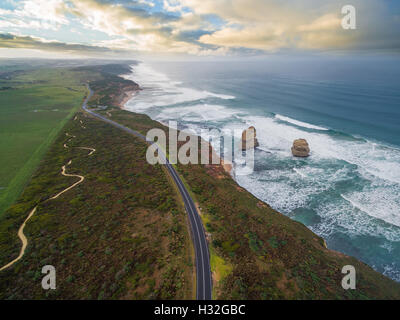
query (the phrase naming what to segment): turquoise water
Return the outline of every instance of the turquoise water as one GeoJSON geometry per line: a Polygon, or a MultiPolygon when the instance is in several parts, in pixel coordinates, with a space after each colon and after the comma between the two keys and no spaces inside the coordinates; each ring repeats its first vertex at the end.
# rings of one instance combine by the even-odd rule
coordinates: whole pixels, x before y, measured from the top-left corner
{"type": "Polygon", "coordinates": [[[143,63],[135,67],[131,78],[144,89],[127,104],[127,110],[145,113],[158,121],[178,120],[180,127],[198,130],[202,128],[235,129],[244,129],[251,125],[255,125],[260,146],[255,153],[255,169],[251,175],[234,175],[237,182],[255,195],[286,215],[305,224],[312,230],[326,239],[329,248],[355,256],[391,278],[400,282],[400,65],[397,60],[389,58],[363,58],[357,61],[349,59],[283,59],[275,58],[270,61],[193,62],[143,63]],[[310,143],[311,156],[305,160],[292,157],[290,150],[293,139],[304,138],[310,143]]]}

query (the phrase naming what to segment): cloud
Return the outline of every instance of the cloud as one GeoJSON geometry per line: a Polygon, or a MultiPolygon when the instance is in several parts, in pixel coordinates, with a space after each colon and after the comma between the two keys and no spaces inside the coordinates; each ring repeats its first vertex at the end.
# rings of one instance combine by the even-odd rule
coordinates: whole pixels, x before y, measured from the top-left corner
{"type": "Polygon", "coordinates": [[[24,0],[26,1],[17,2],[16,7],[14,10],[0,8],[0,28],[5,29],[5,28],[22,29],[49,30],[57,31],[61,25],[65,25],[69,24],[69,20],[64,16],[68,6],[61,0],[24,0]]]}
{"type": "Polygon", "coordinates": [[[13,10],[0,9],[0,14],[4,20],[11,19],[42,21],[50,22],[56,24],[68,24],[69,22],[67,18],[66,20],[65,13],[67,10],[67,5],[61,0],[26,0],[17,3],[17,7],[13,10]]]}
{"type": "Polygon", "coordinates": [[[120,4],[115,4],[111,5],[102,1],[90,0],[71,0],[73,6],[70,11],[74,15],[79,17],[82,24],[88,28],[94,30],[102,31],[109,36],[116,36],[126,38],[127,49],[145,51],[163,50],[167,51],[171,48],[181,47],[183,44],[179,41],[175,41],[172,31],[171,23],[180,19],[176,16],[160,12],[151,13],[145,10],[141,6],[137,7],[133,5],[129,7],[125,7],[120,4]]]}
{"type": "Polygon", "coordinates": [[[382,37],[389,47],[398,51],[400,50],[399,41],[400,26],[395,17],[387,9],[387,2],[380,0],[353,0],[352,4],[356,7],[359,26],[356,31],[343,30],[341,25],[343,1],[337,0],[324,1],[308,0],[208,0],[181,0],[185,5],[193,8],[195,14],[215,14],[225,21],[225,26],[214,32],[200,37],[199,42],[234,48],[240,47],[258,49],[268,51],[307,49],[323,51],[332,50],[373,50],[378,46],[382,46],[382,37]]]}
{"type": "Polygon", "coordinates": [[[341,26],[341,19],[339,15],[337,14],[325,14],[308,24],[302,25],[301,25],[296,29],[301,32],[304,31],[309,32],[320,31],[324,31],[339,30],[341,26]]]}
{"type": "Polygon", "coordinates": [[[203,43],[236,48],[240,47],[264,50],[273,51],[279,48],[285,47],[287,43],[279,28],[272,27],[267,25],[260,27],[247,27],[242,29],[232,28],[226,28],[211,34],[204,35],[200,37],[199,41],[203,43]]]}
{"type": "Polygon", "coordinates": [[[68,21],[65,16],[65,13],[68,9],[68,7],[63,0],[27,0],[22,2],[22,8],[17,11],[17,15],[44,20],[50,21],[59,24],[68,24],[68,21]]]}
{"type": "Polygon", "coordinates": [[[19,2],[14,9],[0,8],[0,29],[9,31],[35,29],[42,39],[46,38],[46,31],[56,31],[67,26],[74,29],[81,43],[93,43],[89,36],[85,36],[85,30],[103,35],[101,40],[94,40],[98,45],[123,50],[150,52],[183,53],[202,55],[219,55],[258,52],[271,52],[305,50],[319,51],[380,50],[400,51],[400,23],[399,14],[393,13],[389,10],[387,0],[351,0],[357,11],[357,30],[343,30],[341,26],[343,0],[321,1],[317,0],[128,0],[24,0],[19,2]]]}
{"type": "Polygon", "coordinates": [[[100,46],[93,46],[80,44],[76,44],[66,43],[55,41],[49,41],[41,38],[29,36],[21,36],[8,33],[4,34],[0,34],[0,48],[20,49],[18,48],[40,50],[44,51],[59,52],[74,54],[104,54],[123,53],[123,51],[113,50],[109,48],[100,46]]]}

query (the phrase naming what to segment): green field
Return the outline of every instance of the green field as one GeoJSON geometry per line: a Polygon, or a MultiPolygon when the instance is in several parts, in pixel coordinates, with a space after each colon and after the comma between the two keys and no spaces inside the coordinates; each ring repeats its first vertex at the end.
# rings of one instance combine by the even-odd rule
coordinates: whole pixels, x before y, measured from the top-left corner
{"type": "Polygon", "coordinates": [[[0,64],[0,148],[1,152],[0,161],[0,216],[16,200],[48,148],[67,120],[74,114],[81,104],[86,91],[78,72],[62,68],[39,68],[27,71],[13,70],[8,66],[3,68],[0,64]]]}

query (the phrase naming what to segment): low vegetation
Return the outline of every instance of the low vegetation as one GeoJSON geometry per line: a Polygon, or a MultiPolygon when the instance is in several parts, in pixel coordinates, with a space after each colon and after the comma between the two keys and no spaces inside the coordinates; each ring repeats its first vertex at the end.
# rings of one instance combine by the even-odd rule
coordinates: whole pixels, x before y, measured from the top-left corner
{"type": "Polygon", "coordinates": [[[129,92],[135,91],[139,90],[139,86],[134,82],[123,78],[120,75],[132,73],[129,65],[121,64],[108,64],[106,65],[91,66],[83,67],[79,67],[75,69],[78,72],[86,72],[91,75],[90,82],[90,86],[94,93],[92,98],[89,103],[89,106],[104,106],[111,107],[120,106],[124,101],[130,97],[129,92]]]}
{"type": "Polygon", "coordinates": [[[8,269],[0,272],[0,299],[182,299],[194,297],[194,265],[185,212],[181,207],[162,167],[149,165],[145,160],[146,144],[138,139],[108,125],[79,113],[76,119],[68,123],[45,157],[36,173],[20,198],[6,213],[0,222],[0,266],[17,257],[21,245],[17,235],[18,228],[26,217],[29,209],[39,204],[37,211],[24,229],[29,242],[24,258],[8,269]],[[66,172],[86,176],[84,182],[55,200],[45,201],[51,196],[74,183],[77,179],[62,176],[59,169],[70,160],[74,160],[66,172]],[[57,290],[46,291],[41,288],[41,268],[48,264],[55,266],[57,273],[57,290]],[[83,146],[96,148],[94,155],[88,156],[88,150],[73,148],[83,146]],[[70,140],[64,133],[77,136],[70,140]],[[65,142],[71,147],[63,148],[65,142]]]}

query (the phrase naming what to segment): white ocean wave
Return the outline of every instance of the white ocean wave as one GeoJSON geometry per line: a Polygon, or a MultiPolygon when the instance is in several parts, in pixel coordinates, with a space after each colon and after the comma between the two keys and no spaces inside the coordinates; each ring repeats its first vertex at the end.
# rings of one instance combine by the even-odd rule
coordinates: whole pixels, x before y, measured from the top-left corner
{"type": "Polygon", "coordinates": [[[364,140],[347,140],[333,137],[325,133],[308,132],[276,121],[272,118],[257,116],[246,116],[242,119],[247,122],[243,127],[254,125],[257,131],[257,136],[261,146],[269,150],[286,150],[282,153],[288,156],[291,154],[291,147],[294,140],[300,138],[305,138],[308,142],[310,146],[312,156],[319,159],[327,159],[342,160],[355,165],[369,173],[371,175],[365,177],[372,180],[379,178],[395,183],[400,184],[400,150],[398,149],[364,140]]]}
{"type": "Polygon", "coordinates": [[[125,77],[139,83],[140,87],[145,90],[140,92],[125,105],[126,109],[133,111],[140,111],[142,112],[150,108],[170,106],[178,104],[193,102],[209,98],[217,98],[223,100],[231,100],[235,99],[235,96],[215,93],[204,90],[199,90],[192,88],[183,87],[181,82],[173,81],[166,75],[155,70],[147,64],[142,63],[133,67],[133,74],[125,77]]]}
{"type": "Polygon", "coordinates": [[[322,130],[324,131],[329,130],[329,129],[319,126],[314,125],[304,122],[287,117],[278,114],[274,116],[276,117],[275,118],[285,122],[293,124],[301,127],[318,130],[322,130]]]}
{"type": "Polygon", "coordinates": [[[349,194],[341,194],[341,197],[349,202],[354,208],[362,211],[370,216],[380,219],[390,224],[400,227],[400,188],[395,185],[390,186],[383,186],[377,187],[365,186],[363,190],[358,192],[352,192],[349,194]]]}
{"type": "Polygon", "coordinates": [[[176,119],[176,115],[179,114],[180,120],[187,121],[209,121],[224,120],[228,119],[238,113],[238,112],[232,109],[227,108],[221,105],[199,104],[187,106],[179,107],[173,107],[163,108],[157,117],[162,120],[169,119],[176,119]]]}

